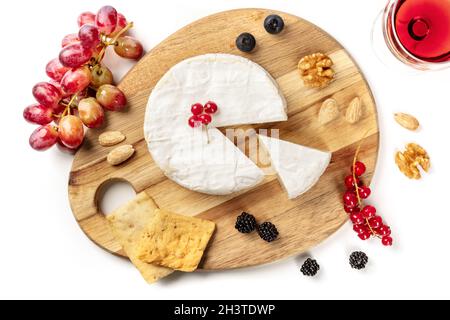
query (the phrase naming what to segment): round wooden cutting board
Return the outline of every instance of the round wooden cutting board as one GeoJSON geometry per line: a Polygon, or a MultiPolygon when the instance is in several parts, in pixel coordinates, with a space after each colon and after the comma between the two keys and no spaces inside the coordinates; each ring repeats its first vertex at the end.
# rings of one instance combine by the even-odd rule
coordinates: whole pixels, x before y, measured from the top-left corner
{"type": "Polygon", "coordinates": [[[113,253],[122,255],[121,247],[110,232],[105,218],[97,205],[104,185],[115,180],[127,180],[138,193],[144,191],[153,198],[159,207],[180,214],[196,216],[214,221],[218,228],[210,244],[200,268],[210,270],[236,268],[264,264],[307,251],[329,237],[349,219],[342,208],[343,180],[349,172],[354,154],[358,145],[362,143],[360,159],[366,163],[369,173],[363,178],[368,185],[373,175],[378,153],[379,137],[376,107],[371,91],[361,71],[346,50],[332,37],[316,26],[294,15],[261,9],[243,9],[219,13],[197,21],[175,33],[152,50],[128,73],[119,86],[129,99],[129,111],[121,113],[109,113],[105,130],[89,130],[83,148],[76,154],[69,180],[69,196],[72,209],[78,223],[89,238],[103,248],[113,253]],[[229,53],[243,56],[261,65],[276,79],[287,100],[289,118],[287,122],[254,126],[255,129],[279,129],[281,139],[319,149],[333,152],[332,163],[317,185],[308,192],[294,201],[290,201],[275,176],[268,176],[261,185],[247,192],[230,196],[212,196],[196,193],[183,188],[166,178],[152,160],[143,135],[143,121],[148,98],[152,89],[158,81],[172,66],[185,59],[207,53],[229,53]],[[335,64],[336,80],[324,89],[309,89],[304,86],[297,70],[297,65],[302,56],[321,51],[330,56],[335,64]],[[112,148],[99,147],[98,136],[106,130],[120,130],[128,137],[124,144],[132,144],[137,151],[133,158],[119,167],[112,167],[105,160],[112,148]],[[236,217],[244,211],[254,214],[260,222],[270,221],[277,225],[280,233],[280,239],[270,244],[261,240],[256,233],[249,235],[239,234],[234,228],[236,217]],[[325,126],[318,123],[318,112],[324,100],[332,97],[339,102],[342,117],[325,126]],[[362,99],[364,110],[363,118],[356,124],[352,125],[343,120],[348,105],[357,95],[362,99]],[[270,35],[264,30],[263,23],[266,16],[275,12],[282,16],[286,24],[285,30],[279,35],[270,35]],[[235,37],[244,32],[251,32],[257,40],[257,48],[253,53],[244,54],[235,47],[235,37]]]}

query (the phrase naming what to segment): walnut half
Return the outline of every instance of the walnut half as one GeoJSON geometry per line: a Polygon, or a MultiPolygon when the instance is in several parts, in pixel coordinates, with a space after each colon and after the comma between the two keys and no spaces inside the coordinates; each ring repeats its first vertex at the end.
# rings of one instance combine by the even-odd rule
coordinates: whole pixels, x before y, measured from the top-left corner
{"type": "Polygon", "coordinates": [[[322,53],[315,53],[304,57],[301,59],[298,65],[298,68],[305,85],[306,86],[312,88],[321,88],[327,86],[334,78],[335,73],[332,68],[333,62],[328,56],[322,53]]]}
{"type": "Polygon", "coordinates": [[[431,165],[430,158],[427,152],[420,146],[414,143],[411,143],[406,146],[405,152],[397,152],[395,160],[401,172],[405,174],[408,178],[417,180],[421,179],[421,174],[419,169],[419,165],[427,173],[430,169],[431,165]]]}

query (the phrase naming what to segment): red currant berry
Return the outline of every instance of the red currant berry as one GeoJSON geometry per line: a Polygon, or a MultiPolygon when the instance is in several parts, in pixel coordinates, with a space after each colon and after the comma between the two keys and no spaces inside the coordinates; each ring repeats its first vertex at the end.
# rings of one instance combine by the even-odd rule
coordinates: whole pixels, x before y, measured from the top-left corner
{"type": "Polygon", "coordinates": [[[358,189],[360,190],[358,191],[361,199],[366,199],[370,197],[371,193],[371,189],[368,187],[364,186],[358,189]]]}
{"type": "Polygon", "coordinates": [[[209,125],[212,121],[212,117],[210,115],[206,114],[203,114],[199,116],[199,118],[202,124],[207,125],[209,125]]]}
{"type": "Polygon", "coordinates": [[[374,217],[369,220],[369,224],[372,229],[377,229],[381,227],[382,225],[382,221],[381,217],[375,216],[377,217],[374,217]]]}
{"type": "Polygon", "coordinates": [[[362,210],[358,207],[354,207],[352,208],[344,206],[344,210],[348,213],[350,214],[353,213],[358,213],[362,210]]]}
{"type": "Polygon", "coordinates": [[[389,226],[383,225],[378,228],[377,233],[381,236],[386,237],[391,235],[391,230],[389,226]]]}
{"type": "Polygon", "coordinates": [[[210,101],[206,103],[205,108],[205,112],[208,114],[214,114],[218,111],[218,107],[216,103],[210,101]]]}
{"type": "Polygon", "coordinates": [[[366,166],[361,162],[359,161],[355,163],[354,168],[352,166],[351,170],[352,174],[354,169],[356,171],[354,171],[357,177],[363,176],[366,171],[366,166]]]}
{"type": "Polygon", "coordinates": [[[349,208],[354,208],[358,206],[358,200],[356,196],[353,192],[349,191],[347,191],[344,195],[343,197],[344,205],[349,208]]]}
{"type": "Polygon", "coordinates": [[[361,234],[364,233],[369,232],[368,228],[366,226],[362,225],[355,225],[354,224],[353,229],[357,234],[361,234]]]}
{"type": "Polygon", "coordinates": [[[375,217],[376,215],[376,208],[372,206],[367,206],[363,208],[362,213],[364,217],[365,218],[369,219],[375,217]]]}
{"type": "Polygon", "coordinates": [[[371,236],[371,233],[368,231],[366,231],[358,235],[359,238],[364,241],[368,240],[371,236]]]}
{"type": "Polygon", "coordinates": [[[350,219],[354,225],[362,225],[365,221],[365,220],[361,213],[354,213],[350,215],[350,219]]]}
{"type": "Polygon", "coordinates": [[[191,108],[191,110],[192,114],[198,116],[202,114],[204,110],[204,109],[203,105],[202,105],[198,103],[196,104],[194,104],[191,108]]]}
{"type": "Polygon", "coordinates": [[[201,121],[199,117],[200,116],[195,115],[190,118],[189,119],[188,123],[190,127],[195,128],[200,126],[201,125],[201,121]]]}
{"type": "MultiPolygon", "coordinates": [[[[345,181],[345,184],[348,189],[355,189],[354,179],[353,175],[350,175],[346,177],[344,181],[345,181]]],[[[357,178],[356,179],[357,185],[359,186],[361,185],[361,181],[357,178]]]]}
{"type": "Polygon", "coordinates": [[[386,236],[382,238],[382,244],[385,246],[391,246],[393,245],[393,241],[392,237],[388,236],[386,236]]]}

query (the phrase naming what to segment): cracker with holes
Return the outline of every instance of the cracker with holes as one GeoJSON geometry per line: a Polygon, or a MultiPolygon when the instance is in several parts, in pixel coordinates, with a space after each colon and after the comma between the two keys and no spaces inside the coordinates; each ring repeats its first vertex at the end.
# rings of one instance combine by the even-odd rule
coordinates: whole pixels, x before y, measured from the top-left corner
{"type": "Polygon", "coordinates": [[[154,283],[160,279],[167,276],[173,272],[173,270],[155,265],[150,264],[143,262],[137,258],[136,251],[136,245],[141,233],[153,219],[155,211],[158,208],[152,199],[144,192],[135,197],[136,198],[117,210],[112,214],[107,217],[115,237],[120,243],[123,249],[137,269],[138,269],[144,278],[149,283],[154,283]]]}
{"type": "Polygon", "coordinates": [[[183,216],[157,209],[155,213],[154,217],[143,233],[141,234],[137,250],[139,259],[147,263],[155,264],[176,270],[187,272],[192,272],[196,270],[203,256],[205,250],[215,229],[215,223],[197,218],[183,216]]]}

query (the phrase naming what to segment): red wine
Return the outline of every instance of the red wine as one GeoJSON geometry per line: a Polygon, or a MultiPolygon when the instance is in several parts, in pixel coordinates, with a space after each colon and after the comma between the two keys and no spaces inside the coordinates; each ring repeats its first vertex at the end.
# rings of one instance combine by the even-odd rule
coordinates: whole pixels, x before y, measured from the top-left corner
{"type": "Polygon", "coordinates": [[[399,41],[406,50],[414,56],[422,60],[432,62],[441,62],[450,61],[450,0],[399,0],[394,19],[395,31],[399,41]]]}

